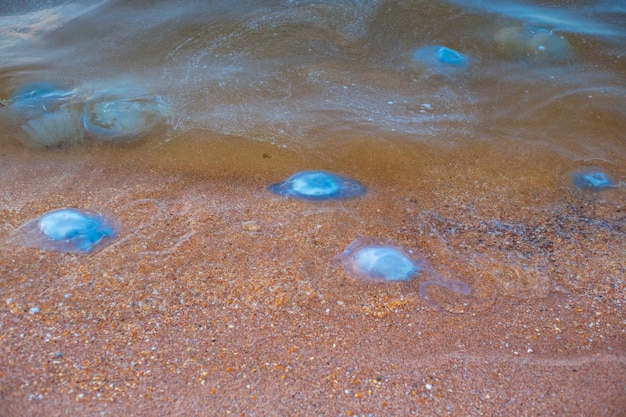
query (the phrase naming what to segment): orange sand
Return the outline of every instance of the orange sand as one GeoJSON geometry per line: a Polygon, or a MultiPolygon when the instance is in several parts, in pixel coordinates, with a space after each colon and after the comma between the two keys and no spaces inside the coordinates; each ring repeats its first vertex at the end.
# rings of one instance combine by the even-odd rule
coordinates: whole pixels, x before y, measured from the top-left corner
{"type": "Polygon", "coordinates": [[[509,143],[507,155],[486,144],[450,148],[404,143],[347,142],[343,147],[317,143],[318,153],[223,137],[179,148],[173,143],[158,146],[138,145],[126,149],[92,148],[43,152],[6,148],[0,155],[1,195],[0,306],[0,416],[31,416],[326,415],[617,416],[626,414],[625,195],[623,189],[593,195],[573,189],[567,175],[573,164],[552,155],[509,143]],[[474,290],[468,298],[431,286],[431,296],[447,308],[446,312],[431,311],[418,296],[420,278],[409,284],[375,285],[353,280],[332,259],[360,235],[394,239],[420,252],[441,275],[466,281],[474,290]],[[121,238],[99,253],[87,257],[12,246],[11,234],[21,224],[49,210],[68,206],[107,210],[123,223],[121,238]],[[282,199],[269,194],[264,187],[300,169],[327,168],[355,177],[370,188],[365,198],[338,203],[311,203],[282,199]]]}

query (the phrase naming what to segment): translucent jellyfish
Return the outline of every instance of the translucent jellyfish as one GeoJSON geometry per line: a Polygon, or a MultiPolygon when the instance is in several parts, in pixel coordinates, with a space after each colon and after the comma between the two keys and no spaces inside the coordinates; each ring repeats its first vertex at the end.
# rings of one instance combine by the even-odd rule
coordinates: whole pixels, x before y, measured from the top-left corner
{"type": "Polygon", "coordinates": [[[432,71],[439,73],[449,73],[465,69],[469,66],[469,58],[459,52],[444,46],[436,45],[432,46],[425,46],[415,51],[413,57],[414,61],[426,67],[432,71]]]}
{"type": "Polygon", "coordinates": [[[368,237],[364,237],[355,240],[340,254],[336,258],[343,266],[348,273],[362,280],[382,283],[411,281],[423,271],[428,273],[431,278],[420,285],[420,297],[437,311],[442,309],[428,294],[427,289],[432,285],[436,285],[463,295],[469,295],[471,291],[470,287],[462,281],[452,280],[443,277],[431,269],[426,260],[418,255],[413,251],[395,242],[368,237]]]}
{"type": "Polygon", "coordinates": [[[536,61],[548,63],[560,63],[566,61],[572,54],[572,49],[569,43],[565,37],[553,31],[544,28],[528,27],[523,28],[519,27],[508,27],[500,29],[494,36],[494,39],[498,48],[502,54],[514,57],[528,57],[536,61]]]}
{"type": "Polygon", "coordinates": [[[614,183],[608,175],[601,171],[595,170],[584,171],[573,174],[572,179],[575,185],[581,189],[598,190],[604,190],[610,188],[617,187],[617,184],[614,183]]]}
{"type": "Polygon", "coordinates": [[[15,90],[2,109],[2,116],[7,119],[7,126],[18,125],[18,139],[28,146],[37,148],[44,147],[52,147],[64,144],[77,142],[83,138],[83,129],[80,123],[80,112],[72,101],[75,91],[47,82],[34,82],[22,85],[15,90]]]}
{"type": "Polygon", "coordinates": [[[122,89],[113,89],[99,93],[85,104],[82,119],[84,127],[90,135],[100,140],[120,142],[134,139],[152,130],[167,119],[170,112],[169,106],[158,96],[145,95],[122,89]]]}
{"type": "Polygon", "coordinates": [[[85,254],[97,252],[112,241],[117,235],[119,227],[115,221],[97,213],[73,208],[64,208],[48,212],[40,217],[29,222],[19,228],[14,241],[23,246],[40,248],[60,252],[72,252],[85,254]]]}
{"type": "Polygon", "coordinates": [[[67,99],[73,95],[72,91],[49,82],[34,82],[27,83],[15,89],[11,97],[8,101],[8,104],[25,115],[36,115],[52,111],[56,109],[61,105],[67,102],[67,99]]]}
{"type": "Polygon", "coordinates": [[[301,171],[278,183],[273,184],[268,187],[271,192],[278,195],[306,200],[335,200],[355,198],[361,196],[366,192],[366,188],[356,180],[329,172],[323,171],[301,171]]]}

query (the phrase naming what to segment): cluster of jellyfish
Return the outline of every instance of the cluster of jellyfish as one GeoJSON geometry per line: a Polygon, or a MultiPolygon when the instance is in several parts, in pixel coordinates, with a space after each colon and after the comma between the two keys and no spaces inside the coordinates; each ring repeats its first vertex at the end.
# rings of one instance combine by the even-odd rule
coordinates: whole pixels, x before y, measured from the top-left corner
{"type": "Polygon", "coordinates": [[[82,141],[86,136],[101,142],[123,143],[135,140],[164,122],[170,113],[170,108],[161,97],[146,93],[142,91],[126,88],[118,88],[106,89],[89,94],[75,89],[66,88],[49,82],[34,82],[24,84],[16,88],[0,109],[0,117],[6,120],[5,125],[15,127],[18,139],[27,146],[34,148],[46,148],[75,144],[82,141]]]}
{"type": "MultiPolygon", "coordinates": [[[[435,310],[442,310],[438,303],[429,297],[427,289],[434,284],[462,295],[470,295],[471,289],[465,282],[445,278],[432,269],[424,257],[399,242],[371,237],[361,237],[354,240],[336,258],[350,276],[366,281],[381,283],[399,283],[411,281],[422,273],[428,274],[430,278],[421,284],[419,293],[422,299],[435,310]]],[[[55,251],[83,254],[94,254],[115,240],[121,229],[118,221],[111,216],[75,208],[63,208],[48,212],[20,227],[14,239],[17,244],[55,251]]],[[[269,186],[268,190],[278,196],[309,201],[333,201],[358,198],[366,193],[366,187],[352,178],[321,170],[300,171],[282,181],[269,186]]],[[[574,184],[582,189],[601,190],[619,186],[607,174],[598,170],[585,170],[574,174],[572,179],[574,184]]]]}
{"type": "MultiPolygon", "coordinates": [[[[441,310],[440,305],[430,298],[427,292],[427,288],[432,285],[440,286],[463,295],[469,295],[471,291],[470,287],[464,282],[445,278],[434,271],[425,260],[413,250],[405,247],[399,243],[389,240],[370,237],[360,237],[349,244],[343,252],[335,257],[342,264],[347,273],[358,279],[373,282],[386,283],[411,281],[422,272],[428,273],[432,277],[420,286],[420,297],[436,310],[441,310]]],[[[268,186],[269,190],[275,194],[283,197],[319,201],[340,200],[360,197],[365,194],[366,188],[359,182],[351,178],[325,171],[303,171],[295,174],[282,181],[268,186]]]]}
{"type": "MultiPolygon", "coordinates": [[[[465,295],[470,294],[471,290],[464,282],[444,278],[431,269],[423,257],[398,243],[369,237],[363,237],[355,240],[336,258],[343,266],[347,272],[357,278],[375,282],[403,282],[410,281],[423,272],[429,273],[432,278],[423,283],[420,288],[420,296],[437,311],[441,307],[428,296],[427,288],[432,285],[437,285],[465,295]]],[[[82,254],[94,254],[109,244],[119,235],[120,224],[111,216],[75,208],[63,208],[48,212],[37,218],[28,222],[19,228],[15,242],[23,246],[34,247],[55,251],[82,254]]],[[[279,196],[310,201],[327,201],[357,198],[365,194],[366,188],[354,179],[325,171],[302,171],[268,187],[271,192],[279,196]]]]}
{"type": "MultiPolygon", "coordinates": [[[[547,64],[557,64],[565,62],[572,56],[572,49],[567,39],[557,32],[540,27],[526,26],[522,27],[514,26],[500,29],[495,33],[493,38],[495,50],[503,56],[513,58],[527,58],[535,62],[547,64]]],[[[469,67],[471,62],[470,57],[458,51],[443,45],[427,45],[417,49],[413,55],[413,63],[433,73],[445,75],[452,75],[461,73],[469,67]]]]}

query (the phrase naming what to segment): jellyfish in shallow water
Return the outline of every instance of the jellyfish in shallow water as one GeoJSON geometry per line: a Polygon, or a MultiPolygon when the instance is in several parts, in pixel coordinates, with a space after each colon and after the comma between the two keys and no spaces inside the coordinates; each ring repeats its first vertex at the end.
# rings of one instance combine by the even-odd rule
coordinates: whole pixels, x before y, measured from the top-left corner
{"type": "Polygon", "coordinates": [[[83,135],[83,130],[80,124],[79,111],[73,101],[74,91],[49,82],[34,82],[24,84],[15,90],[2,109],[2,117],[7,118],[7,126],[14,125],[19,126],[18,139],[27,145],[36,148],[45,147],[51,147],[79,141],[83,135]]]}
{"type": "Polygon", "coordinates": [[[9,105],[25,114],[39,114],[43,112],[49,112],[54,110],[66,102],[69,97],[74,93],[70,90],[59,86],[50,82],[34,82],[27,83],[15,89],[11,97],[8,101],[9,105]]]}
{"type": "Polygon", "coordinates": [[[335,200],[355,198],[363,195],[366,191],[365,187],[356,180],[329,172],[323,171],[301,171],[278,183],[273,184],[268,187],[271,192],[278,195],[306,200],[335,200]]]}
{"type": "Polygon", "coordinates": [[[117,235],[119,228],[115,221],[96,213],[72,208],[64,208],[51,211],[34,220],[27,223],[19,229],[15,241],[23,246],[36,247],[61,252],[71,252],[87,254],[96,252],[111,242],[117,235]]]}
{"type": "Polygon", "coordinates": [[[573,54],[572,48],[566,38],[558,33],[544,28],[530,27],[508,27],[498,30],[494,36],[494,40],[499,51],[505,56],[518,57],[527,57],[537,62],[558,64],[567,61],[573,54]]]}
{"type": "Polygon", "coordinates": [[[104,90],[88,98],[74,90],[61,87],[49,82],[36,82],[25,84],[17,88],[1,109],[0,116],[7,120],[5,124],[18,126],[18,139],[28,146],[38,148],[79,143],[87,134],[94,139],[105,142],[127,142],[151,131],[166,120],[171,113],[170,108],[161,97],[121,88],[104,90]]]}
{"type": "Polygon", "coordinates": [[[437,73],[449,73],[466,69],[469,65],[469,58],[459,52],[444,46],[435,45],[433,46],[425,46],[414,52],[413,59],[416,63],[420,64],[437,73]]]}
{"type": "Polygon", "coordinates": [[[84,106],[82,120],[84,127],[89,134],[99,140],[120,142],[134,139],[152,130],[157,126],[165,121],[170,111],[169,106],[158,96],[154,96],[137,93],[121,89],[114,89],[101,92],[87,102],[84,106]]]}
{"type": "Polygon", "coordinates": [[[573,174],[572,179],[575,185],[581,189],[598,190],[604,190],[608,188],[612,188],[618,186],[611,179],[608,175],[601,171],[595,170],[590,170],[573,174]]]}
{"type": "Polygon", "coordinates": [[[461,281],[447,279],[432,270],[427,262],[413,251],[395,242],[368,237],[364,237],[355,240],[340,254],[336,258],[343,266],[348,273],[360,279],[375,282],[401,282],[410,281],[422,272],[426,272],[432,277],[420,286],[420,297],[436,310],[441,310],[440,306],[428,296],[427,289],[432,285],[436,285],[463,295],[469,295],[471,291],[470,287],[461,281]]]}

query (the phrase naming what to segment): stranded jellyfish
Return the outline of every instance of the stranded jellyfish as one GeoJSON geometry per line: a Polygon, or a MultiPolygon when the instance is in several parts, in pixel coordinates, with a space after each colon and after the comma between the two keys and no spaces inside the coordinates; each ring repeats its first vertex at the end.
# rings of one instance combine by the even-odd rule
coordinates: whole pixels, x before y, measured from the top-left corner
{"type": "Polygon", "coordinates": [[[439,73],[448,73],[467,68],[469,64],[469,58],[459,52],[444,46],[437,45],[433,46],[425,46],[417,50],[413,56],[414,61],[426,67],[432,71],[439,73]]]}
{"type": "Polygon", "coordinates": [[[608,175],[601,171],[595,170],[589,170],[573,174],[572,179],[575,185],[581,189],[598,190],[603,190],[617,186],[611,179],[608,175]]]}
{"type": "Polygon", "coordinates": [[[96,252],[108,244],[116,237],[118,228],[114,221],[97,213],[71,208],[64,208],[48,212],[40,217],[27,223],[19,229],[18,238],[18,243],[24,246],[35,247],[61,252],[72,252],[86,254],[96,252]]]}
{"type": "Polygon", "coordinates": [[[572,54],[572,49],[569,43],[565,37],[553,31],[542,28],[528,27],[524,28],[516,27],[507,27],[497,31],[494,37],[497,46],[502,54],[515,57],[525,56],[537,61],[549,63],[558,63],[563,62],[569,58],[572,54]]]}
{"type": "Polygon", "coordinates": [[[399,282],[410,281],[423,271],[427,272],[432,277],[420,286],[420,297],[436,310],[441,310],[440,306],[428,296],[427,290],[429,286],[436,285],[463,295],[469,295],[471,291],[470,287],[461,281],[446,279],[431,269],[426,261],[411,250],[395,242],[367,237],[354,240],[343,252],[336,257],[348,273],[360,279],[375,282],[399,282]]]}
{"type": "Polygon", "coordinates": [[[140,94],[134,94],[130,91],[117,89],[113,90],[106,90],[97,94],[84,105],[82,120],[84,127],[89,134],[97,139],[104,141],[125,141],[136,138],[141,135],[150,131],[165,120],[169,112],[169,107],[160,97],[140,94]]]}
{"type": "Polygon", "coordinates": [[[19,126],[18,138],[25,144],[32,147],[51,147],[66,143],[78,142],[82,137],[83,131],[80,125],[79,111],[73,103],[74,91],[48,82],[34,82],[25,84],[17,88],[6,102],[6,106],[2,110],[2,115],[7,118],[7,125],[15,125],[19,126]]]}
{"type": "Polygon", "coordinates": [[[301,171],[278,183],[273,184],[268,187],[271,192],[278,195],[306,200],[335,200],[355,198],[364,194],[366,190],[364,186],[355,180],[329,172],[323,171],[301,171]]]}

